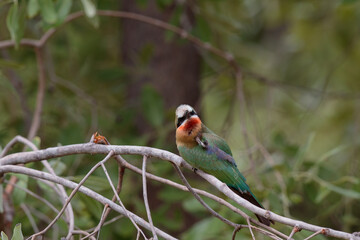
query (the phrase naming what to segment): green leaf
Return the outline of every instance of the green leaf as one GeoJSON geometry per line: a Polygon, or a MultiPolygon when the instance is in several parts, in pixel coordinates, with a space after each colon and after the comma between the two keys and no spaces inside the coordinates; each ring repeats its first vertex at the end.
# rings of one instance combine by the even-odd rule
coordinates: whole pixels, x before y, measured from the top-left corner
{"type": "Polygon", "coordinates": [[[72,4],[72,0],[60,0],[62,1],[57,1],[56,9],[57,9],[58,16],[58,20],[60,23],[64,21],[64,20],[68,15],[71,9],[72,4]]]}
{"type": "Polygon", "coordinates": [[[39,4],[38,0],[29,0],[27,7],[27,13],[29,18],[32,18],[38,14],[40,7],[39,9],[39,4]]]}
{"type": "Polygon", "coordinates": [[[318,193],[315,199],[315,203],[319,204],[327,195],[328,197],[329,192],[330,193],[332,192],[328,189],[323,187],[321,187],[319,191],[318,189],[318,193]]]}
{"type": "Polygon", "coordinates": [[[24,26],[25,22],[25,16],[24,5],[20,5],[16,2],[10,7],[6,20],[7,27],[10,33],[11,38],[15,43],[15,47],[17,48],[23,35],[24,26]]]}
{"type": "Polygon", "coordinates": [[[185,201],[181,202],[184,204],[182,204],[184,208],[184,209],[192,213],[199,212],[203,212],[207,211],[201,204],[198,200],[194,198],[190,198],[185,201]]]}
{"type": "Polygon", "coordinates": [[[3,213],[3,185],[1,182],[0,187],[0,213],[3,213]]]}
{"type": "Polygon", "coordinates": [[[360,199],[360,193],[349,189],[345,189],[334,185],[327,182],[323,182],[323,185],[327,187],[330,190],[336,192],[340,194],[351,198],[360,199]]]}
{"type": "Polygon", "coordinates": [[[85,13],[88,18],[92,18],[95,17],[96,13],[96,7],[94,3],[90,0],[81,0],[85,13]]]}
{"type": "Polygon", "coordinates": [[[51,0],[38,0],[39,2],[41,13],[42,16],[44,21],[49,24],[53,24],[56,23],[57,19],[57,14],[56,14],[54,2],[51,0]]]}
{"type": "Polygon", "coordinates": [[[144,117],[155,127],[161,127],[164,121],[164,105],[162,97],[160,95],[153,87],[149,85],[145,85],[142,90],[141,100],[144,117]]]}
{"type": "Polygon", "coordinates": [[[223,233],[224,224],[218,224],[221,222],[216,218],[208,218],[203,220],[196,223],[191,229],[187,231],[182,235],[181,239],[186,239],[184,240],[191,239],[219,239],[220,237],[223,233]]]}
{"type": "Polygon", "coordinates": [[[21,223],[17,223],[19,224],[16,224],[15,229],[14,227],[13,235],[11,239],[12,240],[23,240],[24,238],[23,234],[22,233],[21,227],[21,223]]]}
{"type": "Polygon", "coordinates": [[[2,231],[1,232],[1,240],[8,240],[8,236],[2,231]]]}

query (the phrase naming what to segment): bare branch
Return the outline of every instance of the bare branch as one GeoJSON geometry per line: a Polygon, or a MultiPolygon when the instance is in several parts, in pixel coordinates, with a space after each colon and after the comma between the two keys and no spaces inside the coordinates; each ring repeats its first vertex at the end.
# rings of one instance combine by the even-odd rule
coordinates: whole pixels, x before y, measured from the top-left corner
{"type": "Polygon", "coordinates": [[[300,230],[301,232],[301,227],[300,229],[298,225],[295,225],[292,230],[292,231],[288,237],[287,240],[291,240],[295,233],[299,232],[300,230]]]}
{"type": "Polygon", "coordinates": [[[249,227],[249,230],[251,234],[253,240],[256,240],[254,234],[252,230],[252,226],[250,222],[249,218],[246,219],[249,227]]]}
{"type": "Polygon", "coordinates": [[[101,163],[106,161],[113,155],[113,151],[110,151],[108,155],[101,161],[94,166],[85,176],[80,182],[77,186],[72,192],[66,202],[63,207],[58,214],[53,220],[46,228],[39,232],[31,236],[31,239],[36,239],[36,236],[42,235],[46,233],[52,226],[60,217],[65,210],[67,206],[73,197],[79,189],[81,186],[87,179],[100,165],[101,163]]]}
{"type": "MultiPolygon", "coordinates": [[[[284,234],[280,232],[273,228],[263,224],[252,218],[251,218],[245,213],[228,202],[223,199],[205,191],[194,188],[192,189],[197,193],[201,195],[209,198],[227,207],[234,212],[240,215],[245,219],[249,219],[250,221],[275,234],[282,237],[283,238],[287,238],[287,235],[284,234]]],[[[189,192],[189,189],[185,186],[177,183],[165,178],[159,177],[150,173],[146,173],[146,177],[148,178],[173,187],[180,189],[180,190],[189,192]]],[[[129,163],[119,155],[117,155],[113,157],[115,158],[119,161],[120,161],[123,166],[136,173],[142,175],[142,170],[133,165],[129,163]]]]}
{"type": "Polygon", "coordinates": [[[39,231],[39,230],[36,224],[35,220],[32,215],[28,207],[23,203],[21,203],[20,206],[21,208],[24,212],[29,220],[30,223],[32,227],[35,232],[39,231]]]}
{"type": "Polygon", "coordinates": [[[91,235],[87,232],[82,230],[75,230],[71,232],[73,233],[72,234],[86,235],[85,236],[85,237],[90,239],[92,240],[96,240],[96,238],[92,236],[89,236],[91,235]]]}
{"type": "MultiPolygon", "coordinates": [[[[57,176],[52,175],[48,173],[32,169],[27,168],[22,166],[15,166],[10,165],[6,166],[0,166],[0,174],[8,173],[8,172],[24,174],[36,179],[42,179],[63,185],[63,186],[75,189],[79,186],[79,184],[57,176]]],[[[133,218],[136,223],[145,228],[150,230],[150,224],[140,217],[131,212],[127,210],[126,211],[120,206],[114,203],[110,200],[84,186],[80,186],[78,191],[90,197],[104,205],[107,204],[115,211],[125,216],[129,215],[133,218]]],[[[173,237],[159,229],[155,227],[156,233],[161,237],[165,239],[175,240],[176,238],[173,237]]]]}
{"type": "Polygon", "coordinates": [[[308,240],[320,234],[322,234],[320,233],[324,230],[320,230],[312,234],[303,240],[308,240]]]}
{"type": "Polygon", "coordinates": [[[145,234],[143,232],[139,227],[130,214],[127,214],[127,210],[121,200],[117,193],[115,188],[107,171],[106,167],[105,167],[103,162],[101,162],[101,167],[102,167],[104,172],[111,187],[115,195],[114,195],[124,210],[126,215],[130,220],[138,231],[143,235],[144,239],[147,239],[145,234]]]}
{"type": "Polygon", "coordinates": [[[201,197],[194,191],[188,182],[178,166],[174,164],[173,165],[180,178],[184,184],[188,189],[201,204],[202,205],[214,216],[218,218],[225,223],[233,227],[238,227],[238,225],[223,217],[215,211],[203,201],[201,197]]]}
{"type": "MultiPolygon", "coordinates": [[[[82,239],[82,240],[87,238],[88,236],[92,236],[98,233],[98,236],[97,236],[99,239],[100,230],[103,225],[105,225],[105,223],[104,223],[107,217],[111,210],[112,209],[108,207],[110,206],[106,204],[104,207],[99,223],[94,229],[92,233],[91,233],[87,236],[83,238],[82,239]]],[[[117,189],[116,190],[117,195],[121,192],[123,179],[124,174],[125,170],[125,166],[124,168],[121,164],[118,164],[119,173],[117,189]]],[[[112,199],[112,202],[116,203],[116,196],[114,195],[112,199]]],[[[118,216],[119,218],[123,216],[118,216]]]]}
{"type": "Polygon", "coordinates": [[[44,203],[46,205],[56,213],[60,212],[55,208],[56,207],[49,202],[49,201],[35,193],[25,188],[23,188],[15,184],[13,184],[6,180],[4,180],[4,182],[12,185],[16,188],[17,188],[23,191],[37,199],[44,203]]]}
{"type": "Polygon", "coordinates": [[[150,223],[151,229],[153,236],[154,239],[157,240],[158,238],[155,231],[152,219],[149,205],[148,201],[147,192],[146,173],[146,167],[147,155],[143,156],[142,174],[143,194],[144,202],[146,210],[149,223],[150,223]]]}
{"type": "Polygon", "coordinates": [[[45,68],[43,55],[42,50],[41,48],[35,48],[36,57],[38,69],[38,88],[37,92],[36,105],[29,132],[27,138],[30,139],[34,138],[39,128],[41,120],[41,116],[43,105],[44,98],[45,94],[45,81],[46,83],[45,74],[45,68]]]}
{"type": "MultiPolygon", "coordinates": [[[[68,155],[85,153],[94,154],[107,154],[112,150],[117,155],[123,154],[144,155],[155,157],[168,161],[191,170],[192,167],[177,155],[163,150],[148,147],[130,146],[120,146],[110,145],[110,146],[87,143],[88,144],[79,144],[56,147],[37,151],[22,153],[17,153],[6,156],[0,159],[0,173],[9,166],[3,166],[10,164],[26,163],[31,162],[68,155]]],[[[297,225],[302,229],[314,232],[324,228],[322,227],[310,224],[304,222],[281,216],[272,212],[259,208],[247,201],[243,199],[230,190],[226,185],[214,177],[199,170],[198,169],[197,174],[206,180],[220,191],[240,205],[257,214],[278,222],[291,226],[297,225]]],[[[349,233],[344,232],[331,229],[327,229],[328,231],[327,235],[329,236],[347,239],[360,239],[360,238],[349,233]]]]}
{"type": "MultiPolygon", "coordinates": [[[[23,137],[18,135],[19,136],[14,137],[5,147],[3,151],[0,155],[0,156],[4,156],[13,146],[14,145],[19,142],[27,146],[34,151],[38,150],[38,149],[34,143],[33,143],[29,140],[23,137]]],[[[45,184],[49,185],[60,197],[61,201],[65,204],[66,201],[68,197],[66,192],[63,186],[59,184],[58,185],[51,183],[45,181],[45,184]]],[[[66,210],[66,215],[67,219],[66,219],[69,224],[69,231],[68,238],[72,230],[74,230],[74,215],[73,210],[71,204],[69,204],[66,210]]],[[[17,178],[13,175],[8,182],[5,192],[9,195],[10,195],[16,182],[17,182],[17,178]]],[[[52,175],[56,175],[55,171],[53,169],[46,159],[41,161],[41,162],[44,166],[52,175]]],[[[57,212],[58,214],[58,209],[54,208],[56,213],[57,212]]]]}

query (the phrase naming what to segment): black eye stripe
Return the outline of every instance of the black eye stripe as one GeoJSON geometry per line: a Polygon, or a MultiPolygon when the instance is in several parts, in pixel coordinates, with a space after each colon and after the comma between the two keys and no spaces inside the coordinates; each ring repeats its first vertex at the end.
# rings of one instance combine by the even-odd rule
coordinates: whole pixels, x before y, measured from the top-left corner
{"type": "Polygon", "coordinates": [[[179,127],[186,119],[186,117],[184,116],[179,118],[178,117],[177,127],[179,127]]]}

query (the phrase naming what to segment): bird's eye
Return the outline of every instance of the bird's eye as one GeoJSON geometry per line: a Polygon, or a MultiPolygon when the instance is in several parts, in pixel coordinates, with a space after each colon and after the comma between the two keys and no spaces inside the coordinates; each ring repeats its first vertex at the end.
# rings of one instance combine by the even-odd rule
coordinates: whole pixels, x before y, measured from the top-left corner
{"type": "Polygon", "coordinates": [[[178,127],[185,121],[186,117],[184,116],[179,118],[178,117],[177,127],[178,127]]]}
{"type": "Polygon", "coordinates": [[[190,116],[196,115],[196,113],[193,109],[190,113],[190,116]]]}

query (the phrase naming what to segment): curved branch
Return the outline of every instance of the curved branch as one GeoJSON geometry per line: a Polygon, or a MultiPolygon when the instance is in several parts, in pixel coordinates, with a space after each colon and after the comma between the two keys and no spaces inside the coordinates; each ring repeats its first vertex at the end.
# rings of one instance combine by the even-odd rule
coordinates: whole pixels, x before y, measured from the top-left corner
{"type": "MultiPolygon", "coordinates": [[[[75,154],[82,154],[86,153],[91,154],[107,154],[112,150],[117,155],[122,155],[126,154],[133,155],[145,155],[159,158],[173,163],[179,166],[182,166],[190,170],[193,168],[179,156],[170,152],[163,150],[147,147],[131,146],[102,145],[90,143],[86,143],[84,144],[78,144],[49,148],[42,150],[30,152],[11,154],[0,159],[0,173],[2,172],[4,167],[10,167],[3,165],[26,163],[75,154]]],[[[260,208],[243,199],[230,190],[227,186],[216,178],[199,170],[198,169],[197,174],[206,180],[220,191],[240,205],[256,214],[263,216],[270,219],[293,227],[297,225],[302,229],[315,232],[325,228],[322,227],[278,215],[274,213],[260,208]]],[[[326,232],[328,236],[336,237],[338,238],[359,240],[360,238],[352,234],[327,228],[326,232]]]]}
{"type": "MultiPolygon", "coordinates": [[[[22,166],[12,166],[0,166],[0,173],[18,173],[27,175],[36,179],[42,179],[63,185],[63,186],[68,187],[74,189],[80,185],[78,184],[63,178],[49,174],[49,173],[27,168],[22,166]]],[[[84,186],[80,186],[78,192],[84,193],[86,195],[103,204],[103,205],[108,204],[112,209],[121,214],[126,216],[129,215],[133,218],[135,222],[146,229],[150,230],[150,224],[140,217],[129,211],[124,211],[124,209],[110,200],[84,186]]],[[[173,237],[159,229],[155,227],[156,233],[161,237],[166,239],[177,240],[173,237]]]]}

